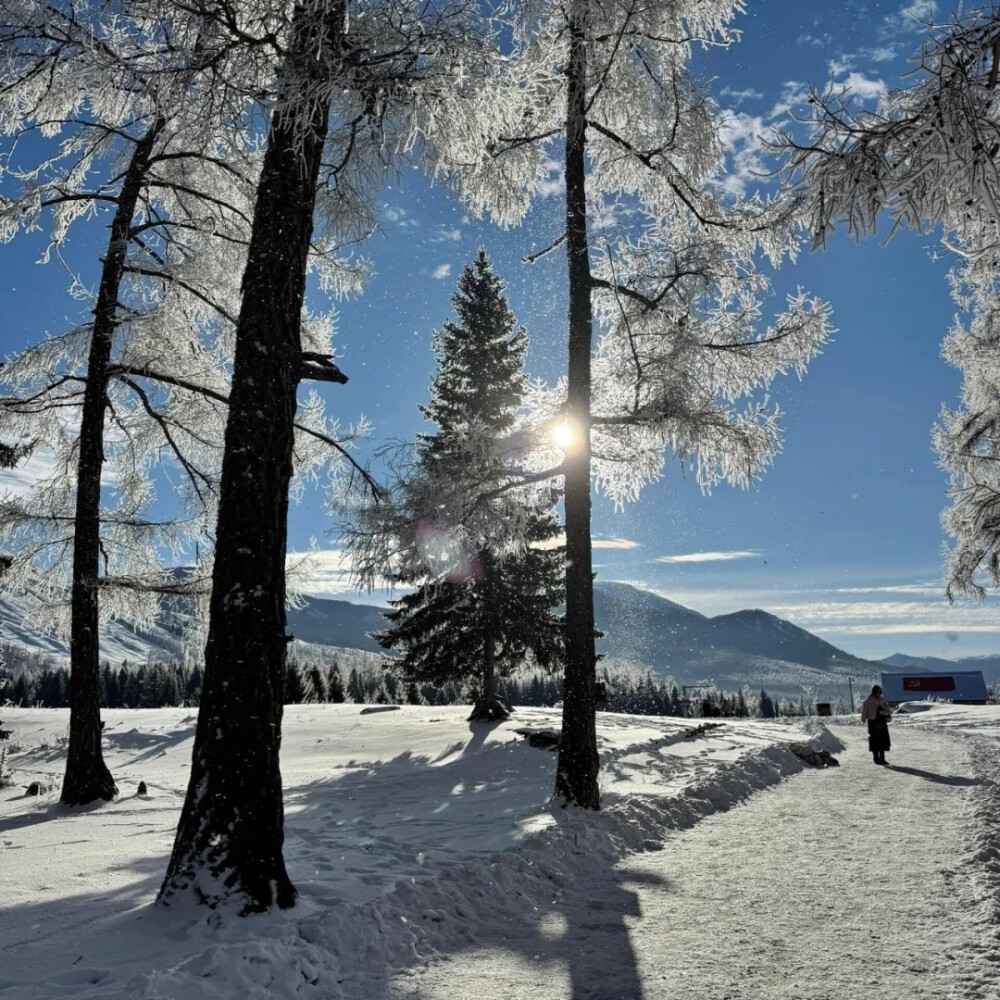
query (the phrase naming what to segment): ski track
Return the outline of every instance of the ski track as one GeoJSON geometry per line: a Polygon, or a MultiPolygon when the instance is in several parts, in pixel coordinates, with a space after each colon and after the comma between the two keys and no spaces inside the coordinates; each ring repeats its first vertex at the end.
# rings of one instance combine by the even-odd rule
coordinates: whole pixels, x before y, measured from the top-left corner
{"type": "Polygon", "coordinates": [[[893,769],[873,765],[863,729],[832,728],[847,746],[838,769],[806,771],[762,792],[730,811],[710,815],[692,828],[669,836],[662,851],[633,855],[578,885],[564,886],[520,922],[502,921],[479,929],[478,939],[496,942],[449,955],[399,976],[389,989],[392,1000],[504,1000],[529,996],[534,1000],[849,1000],[859,998],[996,1000],[1000,958],[995,925],[1000,888],[1000,856],[996,839],[998,751],[995,739],[959,740],[940,730],[906,723],[894,729],[893,769]]]}

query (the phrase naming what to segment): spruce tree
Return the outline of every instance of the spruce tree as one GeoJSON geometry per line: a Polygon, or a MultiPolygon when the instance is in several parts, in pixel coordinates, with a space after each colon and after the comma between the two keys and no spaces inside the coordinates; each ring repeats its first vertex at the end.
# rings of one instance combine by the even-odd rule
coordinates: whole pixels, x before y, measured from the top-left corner
{"type": "Polygon", "coordinates": [[[283,704],[302,704],[306,699],[306,687],[296,661],[286,661],[283,678],[283,704]]]}
{"type": "Polygon", "coordinates": [[[327,681],[321,669],[318,665],[314,664],[309,666],[307,671],[312,691],[312,696],[311,700],[318,703],[323,703],[328,701],[328,690],[327,681]]]}
{"type": "Polygon", "coordinates": [[[347,690],[347,695],[352,703],[359,704],[365,702],[364,691],[359,674],[356,668],[352,668],[349,675],[347,690]]]}
{"type": "Polygon", "coordinates": [[[338,664],[334,662],[329,671],[327,684],[328,700],[332,703],[344,703],[346,697],[343,683],[338,664]]]}
{"type": "Polygon", "coordinates": [[[395,601],[386,616],[391,627],[374,635],[384,648],[404,654],[392,664],[408,682],[440,684],[474,679],[476,693],[471,720],[491,721],[506,718],[510,710],[498,697],[496,681],[518,667],[529,653],[546,669],[561,664],[564,641],[563,622],[552,610],[564,601],[562,549],[553,542],[560,530],[553,511],[557,495],[549,489],[540,499],[506,491],[510,476],[504,462],[504,442],[512,433],[525,393],[526,332],[518,326],[488,257],[481,249],[473,264],[464,267],[453,302],[457,322],[447,322],[433,337],[438,366],[431,388],[431,402],[420,411],[438,430],[418,437],[414,475],[410,479],[406,548],[413,554],[395,571],[395,582],[418,588],[395,601]],[[508,543],[516,520],[525,544],[516,550],[508,543]],[[445,509],[451,519],[465,506],[458,523],[442,523],[437,513],[445,509]],[[444,498],[465,498],[465,502],[439,502],[444,498]]]}

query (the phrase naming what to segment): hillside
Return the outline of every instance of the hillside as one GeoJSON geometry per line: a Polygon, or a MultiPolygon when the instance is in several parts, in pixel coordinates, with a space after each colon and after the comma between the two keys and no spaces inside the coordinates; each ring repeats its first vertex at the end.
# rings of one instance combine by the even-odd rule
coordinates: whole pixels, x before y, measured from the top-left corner
{"type": "MultiPolygon", "coordinates": [[[[183,657],[183,632],[190,624],[190,614],[165,611],[157,623],[145,628],[121,621],[110,622],[102,628],[100,648],[102,659],[117,664],[123,661],[144,662],[150,659],[173,660],[183,657]]],[[[68,660],[69,652],[66,642],[37,626],[30,618],[34,601],[29,597],[0,592],[0,644],[6,644],[59,661],[68,660]]]]}
{"type": "Polygon", "coordinates": [[[881,671],[882,664],[855,657],[787,621],[760,610],[748,610],[711,618],[657,595],[623,583],[602,583],[595,585],[595,618],[605,637],[598,642],[598,649],[612,662],[626,661],[689,685],[712,680],[720,689],[735,689],[744,684],[793,698],[805,694],[813,699],[850,702],[849,676],[854,678],[855,695],[881,671]]]}
{"type": "Polygon", "coordinates": [[[288,631],[295,639],[305,643],[337,646],[381,653],[381,647],[368,633],[386,628],[386,623],[381,608],[332,599],[308,597],[302,607],[288,610],[288,631]]]}
{"type": "MultiPolygon", "coordinates": [[[[680,604],[626,584],[612,582],[595,585],[595,615],[598,628],[606,634],[597,644],[609,664],[634,666],[688,685],[709,681],[724,689],[735,689],[744,684],[784,696],[849,702],[848,676],[857,680],[856,691],[884,668],[882,664],[857,658],[792,624],[762,610],[748,610],[710,618],[680,604]]],[[[343,660],[346,650],[356,650],[372,656],[381,650],[369,633],[385,626],[380,607],[326,598],[306,598],[301,607],[288,610],[288,631],[295,639],[294,653],[301,659],[343,660]]],[[[192,622],[191,611],[176,601],[155,626],[139,630],[122,621],[109,624],[102,633],[102,657],[112,663],[178,659],[182,654],[182,635],[192,622]]],[[[64,643],[35,629],[24,618],[28,602],[0,601],[0,641],[64,661],[69,654],[64,643]]]]}

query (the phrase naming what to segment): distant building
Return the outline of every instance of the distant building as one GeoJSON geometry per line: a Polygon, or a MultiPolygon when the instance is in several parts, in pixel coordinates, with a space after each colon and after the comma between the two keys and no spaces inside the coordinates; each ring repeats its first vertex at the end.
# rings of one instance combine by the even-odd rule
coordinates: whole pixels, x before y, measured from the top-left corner
{"type": "Polygon", "coordinates": [[[985,704],[988,698],[987,686],[982,671],[956,671],[945,673],[902,672],[882,673],[883,696],[886,701],[895,703],[933,699],[965,704],[985,704]]]}

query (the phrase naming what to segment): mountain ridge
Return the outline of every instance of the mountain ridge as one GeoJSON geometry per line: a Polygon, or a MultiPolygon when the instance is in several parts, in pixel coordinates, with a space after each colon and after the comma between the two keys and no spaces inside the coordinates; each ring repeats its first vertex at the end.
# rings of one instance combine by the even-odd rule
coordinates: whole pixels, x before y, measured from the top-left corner
{"type": "MultiPolygon", "coordinates": [[[[841,700],[847,705],[853,681],[858,690],[894,663],[858,658],[764,609],[747,609],[711,617],[632,584],[602,581],[595,584],[595,621],[604,635],[596,644],[609,665],[633,667],[690,686],[713,682],[720,688],[735,689],[744,685],[790,696],[806,695],[817,700],[841,700]]],[[[329,657],[334,649],[361,651],[369,656],[382,651],[368,633],[384,627],[383,608],[334,598],[309,597],[288,612],[288,633],[295,638],[295,655],[329,657]]],[[[123,622],[110,623],[102,631],[102,658],[116,663],[125,658],[134,663],[155,659],[178,659],[182,653],[183,618],[175,610],[148,629],[136,629],[123,622]]],[[[31,628],[22,621],[24,608],[0,593],[0,640],[63,661],[69,657],[65,643],[31,628]]]]}
{"type": "Polygon", "coordinates": [[[933,673],[946,671],[981,670],[988,684],[1000,682],[1000,654],[989,654],[951,659],[930,656],[922,657],[899,653],[881,659],[881,663],[895,670],[907,669],[933,673]]]}

